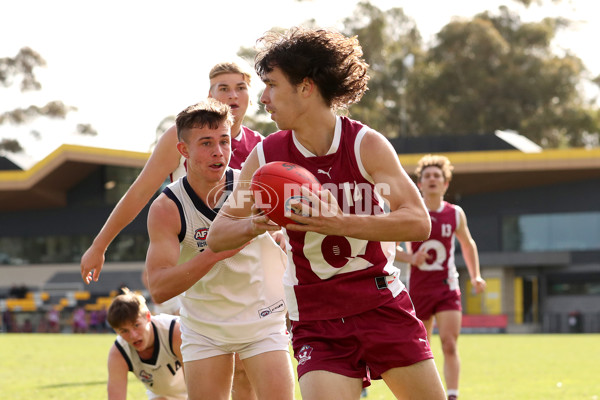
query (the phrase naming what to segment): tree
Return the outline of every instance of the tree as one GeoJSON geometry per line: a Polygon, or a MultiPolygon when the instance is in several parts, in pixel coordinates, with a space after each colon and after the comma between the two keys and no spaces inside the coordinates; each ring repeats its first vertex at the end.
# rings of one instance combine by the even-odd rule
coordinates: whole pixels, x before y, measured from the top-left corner
{"type": "Polygon", "coordinates": [[[393,8],[385,12],[367,2],[360,2],[352,15],[344,20],[344,34],[351,36],[357,35],[364,53],[364,57],[370,66],[370,74],[369,89],[365,94],[360,102],[352,106],[349,111],[352,118],[367,122],[374,128],[389,137],[395,137],[401,134],[405,134],[407,121],[405,89],[412,64],[416,58],[421,58],[423,53],[421,36],[414,20],[406,15],[401,8],[393,8]]]}
{"type": "MultiPolygon", "coordinates": [[[[523,23],[518,15],[503,6],[496,15],[486,11],[470,20],[452,21],[437,34],[437,43],[429,49],[423,48],[420,35],[414,21],[397,8],[384,12],[367,2],[361,2],[353,15],[345,20],[345,35],[358,35],[363,48],[365,58],[371,66],[369,88],[362,101],[350,108],[350,116],[363,121],[387,136],[408,135],[491,133],[498,129],[510,129],[515,130],[546,147],[577,146],[597,142],[597,134],[600,130],[600,113],[594,102],[585,99],[579,85],[585,81],[586,68],[575,54],[555,55],[549,46],[558,31],[569,26],[569,20],[547,18],[537,23],[523,23]]],[[[532,1],[520,0],[526,7],[532,1]]],[[[600,81],[599,77],[591,81],[598,85],[600,81]]]]}
{"type": "Polygon", "coordinates": [[[547,18],[538,23],[523,23],[517,15],[503,6],[498,16],[485,12],[468,21],[452,21],[437,34],[438,44],[430,50],[409,83],[413,107],[411,116],[415,133],[440,132],[459,134],[492,132],[499,128],[515,130],[546,147],[582,145],[585,132],[599,132],[600,124],[592,102],[585,100],[579,89],[586,68],[578,57],[569,53],[559,57],[551,52],[550,45],[558,30],[569,25],[568,20],[547,18]]]}
{"type": "MultiPolygon", "coordinates": [[[[0,58],[0,85],[6,88],[12,86],[16,81],[20,81],[20,90],[23,92],[42,89],[41,83],[37,79],[34,70],[38,67],[46,67],[46,62],[37,52],[27,47],[23,47],[15,57],[0,58]]],[[[60,101],[52,101],[43,106],[32,105],[26,108],[18,108],[0,113],[0,125],[10,123],[17,125],[22,125],[27,123],[38,117],[42,117],[64,119],[69,112],[78,110],[75,107],[69,106],[60,101]]],[[[15,152],[24,151],[17,139],[9,139],[3,138],[0,142],[0,150],[11,152],[15,152]]],[[[95,136],[97,133],[93,127],[89,124],[78,124],[75,131],[79,134],[95,136]]],[[[39,132],[32,131],[31,134],[35,136],[40,136],[39,132]]]]}

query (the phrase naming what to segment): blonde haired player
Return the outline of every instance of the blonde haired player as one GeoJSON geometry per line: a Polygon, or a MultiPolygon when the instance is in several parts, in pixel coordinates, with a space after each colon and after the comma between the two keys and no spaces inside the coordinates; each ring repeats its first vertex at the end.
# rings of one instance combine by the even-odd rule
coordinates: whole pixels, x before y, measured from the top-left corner
{"type": "MultiPolygon", "coordinates": [[[[177,150],[177,130],[174,124],[161,136],[148,161],[138,177],[115,207],[92,244],[83,255],[80,263],[82,278],[87,284],[98,280],[104,263],[105,252],[112,241],[139,213],[169,176],[173,182],[185,174],[185,160],[177,150]]],[[[230,167],[240,169],[252,148],[263,139],[261,135],[242,125],[247,110],[250,102],[249,90],[251,81],[251,74],[242,63],[228,62],[217,63],[209,73],[210,86],[208,97],[216,99],[230,106],[234,118],[234,122],[231,128],[232,136],[232,156],[230,162],[230,167]]]]}
{"type": "MultiPolygon", "coordinates": [[[[81,259],[81,277],[87,284],[98,280],[104,263],[106,250],[115,237],[136,217],[168,177],[173,182],[185,174],[185,158],[181,156],[176,147],[178,141],[176,125],[173,125],[161,136],[148,161],[138,177],[115,207],[100,231],[81,259]]],[[[230,106],[234,119],[231,129],[232,135],[231,143],[232,155],[228,166],[237,169],[241,168],[251,150],[264,138],[260,134],[243,125],[243,121],[250,104],[250,94],[252,73],[243,60],[235,60],[216,63],[209,72],[209,90],[208,97],[216,99],[230,106]]],[[[252,400],[256,399],[244,371],[243,364],[237,362],[234,377],[233,400],[252,400]]],[[[179,297],[174,297],[161,304],[156,304],[154,311],[178,315],[180,306],[179,297]]],[[[147,278],[145,270],[141,279],[147,287],[147,278]]]]}
{"type": "Polygon", "coordinates": [[[478,294],[486,289],[486,283],[481,276],[477,248],[468,228],[466,216],[461,207],[447,202],[443,199],[452,178],[453,166],[446,156],[429,154],[420,159],[416,169],[417,183],[429,212],[432,223],[432,230],[428,240],[421,242],[407,242],[407,253],[398,245],[395,259],[410,264],[408,287],[417,315],[425,324],[429,340],[431,340],[434,319],[436,320],[444,356],[444,375],[449,400],[456,400],[458,396],[460,361],[457,348],[457,342],[461,326],[461,295],[458,283],[458,275],[454,261],[455,237],[459,241],[464,259],[468,269],[473,287],[478,294]]]}

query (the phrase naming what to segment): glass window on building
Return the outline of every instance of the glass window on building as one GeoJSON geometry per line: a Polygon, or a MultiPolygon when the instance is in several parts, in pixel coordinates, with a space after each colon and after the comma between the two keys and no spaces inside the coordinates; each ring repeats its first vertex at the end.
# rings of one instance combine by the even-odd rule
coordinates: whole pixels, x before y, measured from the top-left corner
{"type": "Polygon", "coordinates": [[[547,279],[548,285],[548,295],[600,295],[600,273],[565,273],[563,274],[550,274],[547,279]]]}
{"type": "Polygon", "coordinates": [[[106,260],[109,261],[121,262],[138,261],[144,261],[146,257],[147,251],[149,244],[149,240],[147,234],[122,234],[117,236],[117,237],[109,247],[106,254],[106,260]]]}
{"type": "Polygon", "coordinates": [[[116,166],[106,166],[104,169],[104,186],[105,200],[107,204],[116,204],[126,192],[142,170],[141,168],[122,167],[116,166]]]}
{"type": "Polygon", "coordinates": [[[503,218],[503,251],[573,251],[596,250],[600,249],[600,212],[582,212],[576,213],[535,214],[507,216],[503,218]]]}
{"type": "MultiPolygon", "coordinates": [[[[50,236],[16,237],[0,237],[0,264],[9,265],[64,263],[79,263],[82,255],[93,241],[94,235],[54,235],[50,236]]],[[[121,234],[113,241],[106,254],[106,261],[144,261],[149,243],[148,235],[144,234],[121,234]]]]}

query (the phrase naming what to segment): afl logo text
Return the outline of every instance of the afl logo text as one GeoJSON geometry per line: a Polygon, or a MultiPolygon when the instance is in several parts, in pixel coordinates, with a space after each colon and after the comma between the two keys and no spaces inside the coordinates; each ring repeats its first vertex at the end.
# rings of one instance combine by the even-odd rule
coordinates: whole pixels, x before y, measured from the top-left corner
{"type": "Polygon", "coordinates": [[[194,236],[195,240],[205,240],[207,236],[208,232],[208,228],[200,228],[195,231],[195,235],[194,236]]]}

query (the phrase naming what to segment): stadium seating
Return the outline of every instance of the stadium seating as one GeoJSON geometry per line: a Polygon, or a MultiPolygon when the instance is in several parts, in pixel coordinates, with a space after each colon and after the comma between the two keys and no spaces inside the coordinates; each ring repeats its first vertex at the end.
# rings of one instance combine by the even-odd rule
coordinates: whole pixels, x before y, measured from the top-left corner
{"type": "Polygon", "coordinates": [[[492,315],[472,315],[464,314],[462,317],[462,333],[505,333],[508,325],[508,317],[506,314],[492,315]]]}

